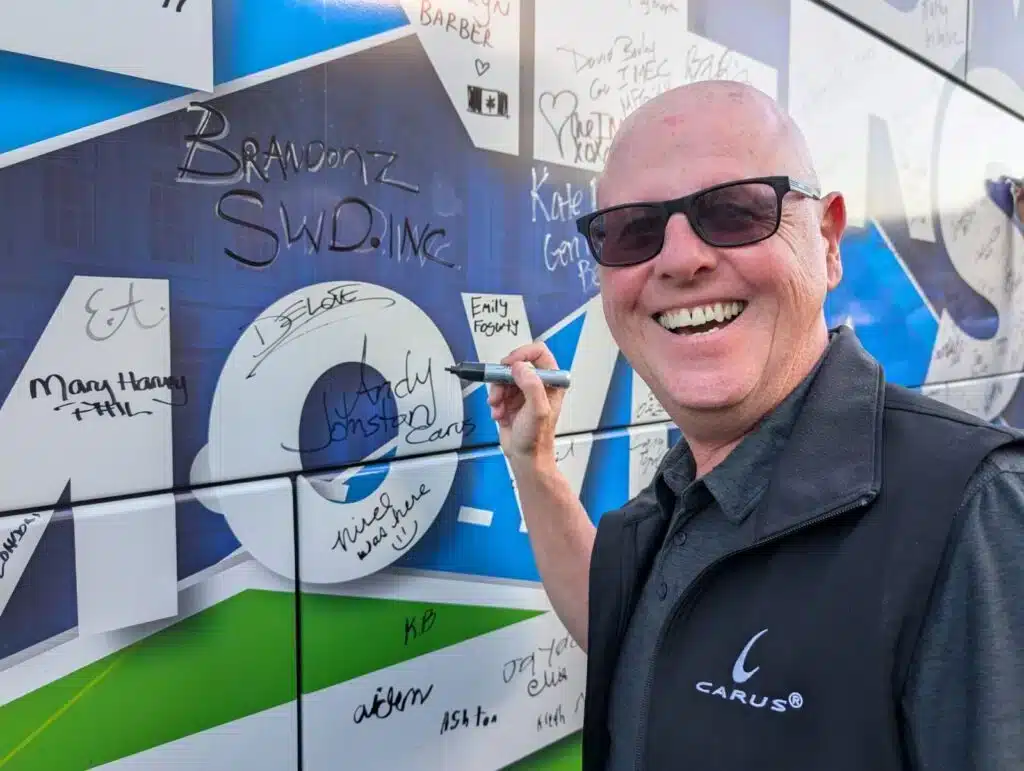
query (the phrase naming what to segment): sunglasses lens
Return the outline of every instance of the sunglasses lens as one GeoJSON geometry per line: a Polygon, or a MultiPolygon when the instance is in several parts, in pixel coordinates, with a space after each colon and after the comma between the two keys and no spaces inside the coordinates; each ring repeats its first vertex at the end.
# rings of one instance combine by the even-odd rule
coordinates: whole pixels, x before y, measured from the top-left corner
{"type": "Polygon", "coordinates": [[[717,246],[739,246],[764,239],[774,233],[779,219],[779,203],[777,193],[771,185],[760,183],[745,183],[712,190],[699,197],[694,203],[692,214],[700,235],[711,244],[717,246]]]}
{"type": "Polygon", "coordinates": [[[639,263],[651,258],[659,252],[663,243],[666,222],[664,213],[660,208],[652,206],[628,206],[606,212],[595,218],[590,224],[590,238],[597,261],[609,266],[621,266],[639,263]]]}

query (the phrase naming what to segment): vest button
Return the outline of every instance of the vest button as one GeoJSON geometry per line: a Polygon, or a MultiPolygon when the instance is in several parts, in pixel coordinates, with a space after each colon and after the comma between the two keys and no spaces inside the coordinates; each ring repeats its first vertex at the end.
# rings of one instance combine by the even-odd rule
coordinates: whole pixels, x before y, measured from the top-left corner
{"type": "Polygon", "coordinates": [[[666,598],[668,589],[667,584],[663,581],[659,584],[658,591],[658,595],[661,600],[663,600],[666,598]]]}
{"type": "Polygon", "coordinates": [[[677,546],[682,546],[686,542],[687,538],[686,533],[680,530],[675,536],[675,542],[677,546]]]}

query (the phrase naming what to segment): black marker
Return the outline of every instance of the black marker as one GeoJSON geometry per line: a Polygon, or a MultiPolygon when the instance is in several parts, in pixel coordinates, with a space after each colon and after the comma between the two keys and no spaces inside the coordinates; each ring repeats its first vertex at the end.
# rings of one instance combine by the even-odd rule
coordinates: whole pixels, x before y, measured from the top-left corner
{"type": "MultiPolygon", "coordinates": [[[[453,367],[446,367],[446,370],[465,380],[477,382],[511,384],[515,383],[510,366],[477,362],[459,362],[453,367]]],[[[535,369],[537,375],[546,386],[560,388],[568,388],[570,384],[570,373],[564,370],[554,369],[535,369]]]]}

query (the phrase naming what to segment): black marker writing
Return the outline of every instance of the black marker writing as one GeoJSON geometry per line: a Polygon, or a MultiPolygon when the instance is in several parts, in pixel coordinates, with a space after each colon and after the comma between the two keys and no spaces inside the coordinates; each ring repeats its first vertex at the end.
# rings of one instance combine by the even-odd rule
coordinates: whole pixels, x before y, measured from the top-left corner
{"type": "Polygon", "coordinates": [[[68,380],[62,374],[53,373],[44,377],[33,378],[29,384],[29,394],[31,399],[36,399],[42,394],[48,397],[52,396],[56,390],[61,401],[68,401],[70,397],[91,395],[101,393],[105,394],[109,397],[108,401],[116,401],[116,396],[109,380],[86,379],[72,378],[68,380]]]}
{"type": "MultiPolygon", "coordinates": [[[[479,24],[473,19],[466,18],[452,11],[446,11],[434,6],[431,0],[421,0],[419,18],[421,26],[433,26],[442,27],[445,32],[453,33],[461,39],[484,48],[493,48],[491,41],[491,30],[489,26],[479,24]]],[[[490,19],[488,15],[488,25],[490,19]]]]}
{"type": "Polygon", "coordinates": [[[508,300],[503,298],[487,298],[475,295],[470,298],[470,310],[473,332],[488,338],[501,334],[518,335],[520,320],[516,318],[509,318],[509,307],[508,300]]]}
{"type": "Polygon", "coordinates": [[[412,687],[405,690],[396,690],[393,686],[389,686],[386,693],[382,693],[382,687],[377,688],[369,706],[359,705],[354,712],[353,721],[356,725],[370,718],[386,719],[392,715],[395,711],[404,712],[407,708],[421,705],[426,702],[432,692],[434,686],[430,685],[425,691],[412,687]]]}
{"type": "Polygon", "coordinates": [[[260,349],[252,355],[256,361],[245,379],[254,377],[258,369],[269,357],[299,336],[350,318],[352,313],[363,311],[380,310],[393,306],[395,302],[392,298],[363,294],[359,285],[352,283],[340,283],[329,288],[321,294],[309,295],[294,302],[275,315],[261,316],[254,321],[252,327],[253,334],[259,339],[260,349]]]}
{"type": "Polygon", "coordinates": [[[539,732],[547,728],[555,728],[565,725],[566,719],[561,704],[559,704],[554,711],[546,711],[537,717],[536,730],[539,732]]]}
{"type": "Polygon", "coordinates": [[[469,435],[476,429],[471,419],[438,426],[438,408],[433,376],[433,363],[431,359],[414,367],[413,351],[406,349],[403,376],[395,381],[386,380],[377,386],[368,384],[371,377],[367,362],[368,337],[364,335],[359,367],[359,384],[353,393],[341,393],[341,406],[330,406],[328,400],[329,393],[326,389],[321,395],[325,420],[325,437],[322,444],[296,448],[281,445],[283,449],[294,452],[319,452],[333,444],[355,438],[368,439],[386,431],[404,433],[404,441],[414,445],[427,444],[445,439],[454,434],[469,435]],[[415,404],[403,410],[391,406],[416,396],[415,404]],[[372,414],[359,417],[357,412],[368,408],[372,414]]]}
{"type": "Polygon", "coordinates": [[[639,456],[638,458],[641,474],[653,473],[658,468],[667,449],[667,443],[664,439],[656,437],[650,437],[630,446],[630,452],[638,452],[639,456]]]}
{"type": "Polygon", "coordinates": [[[538,647],[535,651],[525,656],[511,659],[503,665],[502,676],[505,683],[510,684],[520,675],[525,675],[528,679],[525,690],[529,696],[536,697],[549,688],[557,687],[568,680],[567,666],[560,663],[560,658],[566,651],[579,647],[568,634],[558,639],[553,638],[550,645],[538,647]],[[538,653],[543,654],[539,657],[541,670],[538,675],[538,653]]]}
{"type": "Polygon", "coordinates": [[[41,517],[41,513],[27,515],[18,526],[9,531],[8,535],[0,543],[0,579],[4,578],[7,564],[22,541],[30,526],[41,517]]]}
{"type": "Polygon", "coordinates": [[[489,713],[481,707],[477,705],[474,717],[467,708],[446,710],[443,715],[441,728],[439,734],[444,734],[459,728],[486,727],[497,723],[499,715],[489,713]]]}
{"type": "MultiPolygon", "coordinates": [[[[339,549],[347,553],[350,547],[357,546],[359,541],[363,539],[363,548],[356,548],[356,555],[360,561],[366,558],[376,546],[385,541],[397,528],[404,527],[404,520],[412,512],[419,501],[432,491],[425,483],[420,483],[418,491],[414,492],[396,507],[387,492],[382,492],[370,515],[363,515],[355,524],[344,527],[337,531],[337,537],[331,550],[339,549]],[[376,525],[376,530],[371,529],[376,525]]],[[[406,539],[406,546],[413,539],[410,537],[406,539]]],[[[414,520],[413,525],[419,526],[414,520]]]]}
{"type": "Polygon", "coordinates": [[[117,382],[122,391],[143,392],[161,389],[169,389],[172,394],[171,402],[153,397],[153,401],[162,404],[179,407],[187,405],[189,397],[187,380],[186,376],[154,376],[138,375],[130,370],[126,373],[121,371],[117,377],[117,382]],[[181,392],[181,397],[177,400],[173,397],[176,392],[181,392]]]}
{"type": "Polygon", "coordinates": [[[188,106],[188,110],[201,112],[196,132],[185,136],[186,152],[176,178],[177,182],[198,184],[236,185],[243,180],[251,184],[254,178],[265,183],[271,182],[271,172],[276,169],[283,181],[289,179],[289,174],[308,173],[347,168],[356,171],[356,178],[364,187],[373,182],[415,194],[421,190],[418,185],[401,180],[396,165],[399,159],[398,153],[381,150],[362,150],[356,145],[336,145],[319,138],[297,143],[292,140],[281,141],[274,135],[268,140],[266,149],[262,151],[258,138],[244,137],[236,152],[224,143],[230,134],[230,121],[224,113],[211,105],[194,102],[188,106]],[[200,152],[221,159],[216,170],[202,167],[197,161],[200,152]]]}
{"type": "Polygon", "coordinates": [[[436,620],[436,611],[432,608],[428,608],[420,617],[414,616],[405,618],[404,637],[404,644],[407,646],[412,639],[414,641],[431,630],[436,620]]]}
{"type": "Polygon", "coordinates": [[[115,399],[104,401],[85,401],[64,403],[55,407],[53,411],[59,411],[71,407],[70,411],[79,423],[85,418],[83,417],[91,413],[99,417],[115,418],[122,417],[134,417],[153,414],[152,410],[143,410],[134,408],[130,402],[115,399]]]}
{"type": "Polygon", "coordinates": [[[264,250],[257,256],[243,254],[225,246],[224,254],[245,266],[260,268],[270,266],[279,256],[282,245],[288,249],[301,242],[306,253],[336,252],[341,253],[367,253],[379,249],[382,256],[402,263],[417,259],[422,267],[428,261],[453,269],[456,265],[442,258],[441,253],[450,246],[446,228],[434,226],[429,220],[422,223],[388,212],[357,196],[345,196],[330,209],[321,209],[311,215],[296,216],[283,201],[278,204],[280,232],[269,225],[265,218],[266,201],[259,192],[241,189],[233,189],[224,193],[216,203],[215,214],[222,220],[266,239],[264,250]]]}

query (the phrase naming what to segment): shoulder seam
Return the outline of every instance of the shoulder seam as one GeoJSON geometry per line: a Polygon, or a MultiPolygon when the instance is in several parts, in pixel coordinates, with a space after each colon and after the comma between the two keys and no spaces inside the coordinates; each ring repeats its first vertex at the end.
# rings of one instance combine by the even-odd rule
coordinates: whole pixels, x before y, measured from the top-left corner
{"type": "Polygon", "coordinates": [[[1024,434],[1021,430],[1010,427],[999,426],[969,415],[962,417],[956,415],[944,414],[937,410],[932,410],[909,404],[895,404],[887,403],[884,409],[912,413],[949,421],[962,425],[982,429],[989,429],[1010,437],[1024,439],[1024,434]]]}

